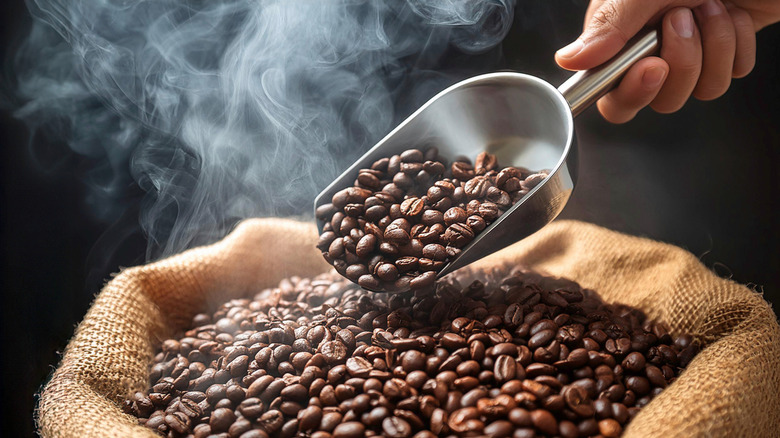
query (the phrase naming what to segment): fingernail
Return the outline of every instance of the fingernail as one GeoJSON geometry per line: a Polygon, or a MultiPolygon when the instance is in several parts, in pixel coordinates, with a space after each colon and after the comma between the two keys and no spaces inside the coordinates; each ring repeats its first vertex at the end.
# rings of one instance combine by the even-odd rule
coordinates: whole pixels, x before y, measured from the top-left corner
{"type": "Polygon", "coordinates": [[[573,42],[557,51],[557,55],[563,58],[569,58],[573,57],[579,53],[584,47],[584,43],[579,39],[578,39],[573,42]]]}
{"type": "Polygon", "coordinates": [[[672,26],[678,35],[683,38],[692,38],[694,31],[694,26],[693,15],[689,9],[684,9],[675,13],[671,20],[672,26]]]}
{"type": "Polygon", "coordinates": [[[706,2],[701,6],[703,12],[705,16],[710,16],[719,15],[723,11],[715,0],[710,0],[706,2]]]}
{"type": "Polygon", "coordinates": [[[667,72],[663,69],[658,67],[653,67],[644,72],[642,78],[642,82],[645,87],[649,89],[654,89],[659,87],[665,78],[667,72]]]}

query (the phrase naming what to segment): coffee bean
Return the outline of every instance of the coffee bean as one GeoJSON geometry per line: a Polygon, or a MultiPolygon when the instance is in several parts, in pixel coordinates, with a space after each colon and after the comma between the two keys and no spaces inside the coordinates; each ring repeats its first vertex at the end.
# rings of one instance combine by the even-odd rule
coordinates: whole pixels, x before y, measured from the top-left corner
{"type": "Polygon", "coordinates": [[[467,181],[464,186],[464,191],[466,195],[469,199],[477,199],[486,198],[488,189],[492,185],[487,178],[481,176],[477,176],[467,181]]]}
{"type": "Polygon", "coordinates": [[[437,244],[428,244],[423,248],[422,253],[423,257],[434,260],[444,260],[448,257],[444,246],[437,244]]]}
{"type": "Polygon", "coordinates": [[[649,393],[651,388],[649,380],[647,378],[639,376],[631,376],[626,379],[626,387],[635,393],[641,396],[649,393]]]}
{"type": "Polygon", "coordinates": [[[403,353],[401,357],[401,365],[406,372],[409,373],[413,371],[420,370],[424,369],[426,357],[420,352],[416,350],[410,350],[403,353]]]}
{"type": "Polygon", "coordinates": [[[535,428],[548,435],[555,435],[558,430],[558,425],[556,419],[548,410],[537,409],[530,412],[531,420],[535,428]]]}
{"type": "Polygon", "coordinates": [[[611,406],[612,416],[615,420],[622,424],[626,423],[629,418],[629,412],[625,405],[621,403],[613,403],[611,406]]]}
{"type": "Polygon", "coordinates": [[[355,421],[351,421],[340,424],[336,426],[333,432],[333,438],[361,438],[364,436],[365,426],[361,422],[355,421]]]}
{"type": "Polygon", "coordinates": [[[451,171],[454,178],[459,180],[464,181],[468,180],[474,176],[474,172],[473,168],[469,163],[463,162],[454,162],[451,167],[451,171]]]}
{"type": "Polygon", "coordinates": [[[473,407],[467,407],[456,410],[449,415],[448,425],[451,430],[458,433],[468,432],[470,429],[468,422],[470,420],[475,420],[479,418],[479,413],[477,409],[473,407]]]}
{"type": "Polygon", "coordinates": [[[409,149],[400,154],[400,158],[403,162],[412,163],[418,163],[424,161],[424,156],[423,152],[418,149],[409,149]]]}
{"type": "Polygon", "coordinates": [[[533,335],[528,341],[528,348],[534,349],[548,344],[556,335],[556,331],[549,329],[545,329],[547,330],[542,330],[533,335]]]}
{"type": "Polygon", "coordinates": [[[416,270],[419,265],[419,258],[410,256],[404,256],[406,257],[401,257],[396,260],[395,265],[399,272],[399,273],[403,273],[416,270]]]}
{"type": "Polygon", "coordinates": [[[327,362],[333,364],[344,361],[348,353],[345,345],[339,341],[330,341],[325,343],[320,347],[320,351],[323,355],[326,361],[327,362]]]}
{"type": "Polygon", "coordinates": [[[432,209],[428,209],[423,211],[421,218],[421,224],[426,226],[430,226],[444,221],[444,214],[438,210],[432,209]]]}
{"type": "Polygon", "coordinates": [[[530,190],[536,187],[540,183],[547,177],[547,173],[538,173],[530,175],[521,182],[521,186],[525,189],[530,190]]]}
{"type": "Polygon", "coordinates": [[[307,388],[300,384],[294,384],[283,388],[280,394],[283,399],[291,400],[296,401],[303,401],[307,398],[308,394],[307,388]]]}
{"type": "Polygon", "coordinates": [[[397,279],[399,274],[398,269],[394,264],[388,263],[383,263],[378,265],[376,269],[376,276],[380,279],[388,282],[393,281],[397,279]]]}
{"type": "Polygon", "coordinates": [[[411,218],[420,215],[423,211],[424,205],[424,201],[419,198],[413,197],[404,200],[401,204],[401,214],[406,217],[411,218]]]}
{"type": "Polygon", "coordinates": [[[221,408],[214,410],[211,414],[209,424],[211,428],[212,432],[220,432],[227,431],[230,426],[235,420],[236,418],[232,410],[227,408],[221,408]]]}
{"type": "Polygon", "coordinates": [[[562,392],[563,398],[568,408],[580,417],[587,418],[593,416],[594,412],[594,409],[588,399],[588,393],[580,387],[576,386],[567,386],[562,392]]]}
{"type": "Polygon", "coordinates": [[[410,437],[412,434],[412,429],[408,422],[401,418],[394,416],[385,418],[382,422],[382,430],[385,436],[393,438],[401,438],[410,437]]]}
{"type": "MultiPolygon", "coordinates": [[[[231,300],[211,315],[199,314],[182,339],[164,340],[149,373],[153,379],[149,393],[134,393],[122,407],[155,431],[178,436],[319,436],[434,436],[438,435],[511,436],[556,435],[564,437],[619,434],[635,414],[675,378],[681,348],[699,348],[693,338],[673,339],[630,308],[604,304],[590,291],[582,291],[578,286],[522,272],[486,284],[456,272],[433,288],[436,271],[414,276],[421,267],[443,262],[436,254],[448,250],[439,242],[418,245],[420,257],[375,260],[372,271],[396,268],[397,282],[431,281],[411,294],[369,294],[331,274],[313,279],[292,278],[254,298],[231,300]]],[[[371,278],[380,286],[387,284],[360,262],[344,266],[350,275],[371,278]]],[[[353,230],[339,239],[356,248],[364,236],[353,230]]],[[[385,224],[399,230],[417,226],[400,217],[385,224]]],[[[484,176],[494,179],[495,171],[484,176]]],[[[411,251],[411,243],[401,250],[411,251]]]]}
{"type": "Polygon", "coordinates": [[[476,156],[474,171],[478,175],[483,175],[489,171],[493,170],[497,167],[497,163],[496,156],[485,152],[482,152],[476,156]]]}
{"type": "Polygon", "coordinates": [[[647,365],[645,369],[645,373],[648,379],[654,386],[664,388],[667,386],[667,382],[662,371],[657,367],[653,365],[647,365]]]}
{"type": "Polygon", "coordinates": [[[442,174],[446,171],[444,164],[439,161],[428,160],[423,163],[423,170],[432,176],[437,176],[442,174]]]}
{"type": "Polygon", "coordinates": [[[445,211],[443,215],[443,219],[447,226],[452,225],[456,223],[461,223],[466,221],[467,216],[466,211],[461,208],[457,207],[453,207],[445,211]]]}
{"type": "Polygon", "coordinates": [[[366,234],[359,240],[356,246],[356,254],[360,257],[367,257],[371,255],[374,250],[376,246],[377,240],[376,236],[372,234],[366,234]]]}
{"type": "Polygon", "coordinates": [[[644,369],[646,364],[645,357],[641,353],[637,352],[633,352],[628,354],[622,363],[623,368],[633,372],[638,372],[644,369]]]}
{"type": "Polygon", "coordinates": [[[584,366],[589,363],[589,359],[588,350],[581,348],[577,348],[579,349],[572,350],[564,360],[558,361],[553,364],[555,366],[560,369],[564,369],[568,370],[580,368],[584,366]]]}
{"type": "Polygon", "coordinates": [[[513,358],[507,355],[501,355],[496,358],[493,372],[496,382],[500,384],[511,380],[515,378],[517,370],[516,362],[513,358]]]}
{"type": "MultiPolygon", "coordinates": [[[[432,285],[436,278],[436,272],[432,271],[429,271],[414,278],[409,281],[409,287],[414,290],[423,289],[432,285]]],[[[402,287],[398,289],[403,289],[402,287]]]]}
{"type": "Polygon", "coordinates": [[[487,222],[491,222],[497,218],[501,213],[501,211],[497,205],[491,202],[483,202],[479,207],[477,213],[480,216],[487,222]]]}
{"type": "Polygon", "coordinates": [[[480,232],[486,228],[487,222],[481,216],[477,215],[470,215],[466,220],[466,225],[470,228],[476,233],[480,232]]]}
{"type": "Polygon", "coordinates": [[[475,236],[473,230],[466,225],[459,223],[455,223],[447,228],[443,237],[449,244],[458,247],[463,247],[472,241],[475,236]]]}
{"type": "Polygon", "coordinates": [[[368,376],[372,368],[371,363],[367,359],[358,356],[347,359],[346,364],[347,370],[351,376],[356,377],[360,377],[364,378],[368,376]]]}
{"type": "Polygon", "coordinates": [[[606,437],[610,438],[619,437],[622,432],[622,428],[616,420],[612,419],[604,419],[598,422],[598,427],[600,434],[606,437]]]}
{"type": "Polygon", "coordinates": [[[496,177],[496,185],[507,190],[511,191],[511,188],[505,188],[505,185],[509,179],[514,178],[518,179],[522,176],[520,171],[514,167],[508,167],[499,171],[496,177]]]}

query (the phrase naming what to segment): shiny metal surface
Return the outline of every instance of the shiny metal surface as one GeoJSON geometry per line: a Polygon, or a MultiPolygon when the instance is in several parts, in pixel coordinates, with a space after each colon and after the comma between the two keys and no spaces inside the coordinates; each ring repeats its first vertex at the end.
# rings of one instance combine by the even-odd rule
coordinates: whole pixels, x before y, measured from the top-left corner
{"type": "MultiPolygon", "coordinates": [[[[434,144],[439,148],[441,156],[450,159],[463,154],[473,160],[483,150],[496,154],[501,166],[522,166],[533,170],[550,169],[550,175],[475,238],[455,261],[445,267],[440,276],[466,265],[532,234],[557,216],[570,196],[576,180],[576,156],[573,120],[567,101],[552,85],[538,78],[520,73],[506,72],[482,75],[460,82],[441,92],[403,122],[352,165],[316,198],[315,207],[328,202],[337,191],[353,184],[360,169],[368,167],[378,159],[400,153],[416,145],[434,144]]],[[[318,220],[318,229],[322,231],[323,222],[318,220]]]]}
{"type": "MultiPolygon", "coordinates": [[[[451,160],[458,156],[467,156],[473,161],[480,152],[485,151],[495,154],[501,166],[521,166],[533,170],[550,170],[548,177],[478,235],[462,252],[460,256],[438,273],[440,277],[495,252],[532,234],[554,219],[563,209],[571,195],[577,180],[577,151],[573,119],[573,108],[580,112],[613,87],[631,64],[657,49],[657,34],[652,31],[639,37],[635,43],[598,69],[576,74],[558,89],[541,79],[525,74],[513,72],[490,73],[465,80],[446,89],[435,96],[392,131],[321,192],[315,200],[315,208],[330,201],[336,192],[353,184],[360,169],[369,167],[376,160],[398,154],[410,148],[431,145],[438,146],[442,157],[451,160]]],[[[318,220],[317,225],[321,234],[324,223],[318,220]]]]}
{"type": "Polygon", "coordinates": [[[589,70],[578,72],[557,88],[566,98],[570,105],[572,113],[575,117],[595,102],[614,87],[620,79],[634,63],[643,58],[651,55],[658,51],[659,45],[658,31],[653,29],[641,33],[630,41],[623,50],[607,63],[589,70]]]}

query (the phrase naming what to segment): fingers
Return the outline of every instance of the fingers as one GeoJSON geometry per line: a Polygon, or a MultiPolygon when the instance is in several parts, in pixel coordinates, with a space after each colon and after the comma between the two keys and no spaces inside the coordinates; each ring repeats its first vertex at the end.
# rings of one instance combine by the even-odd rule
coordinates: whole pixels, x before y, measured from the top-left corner
{"type": "Polygon", "coordinates": [[[672,3],[684,6],[694,6],[703,0],[661,0],[647,1],[625,0],[593,1],[588,10],[589,18],[586,23],[584,32],[579,38],[569,45],[559,50],[556,54],[556,60],[561,67],[571,70],[578,70],[589,69],[605,62],[614,56],[625,44],[632,37],[643,27],[649,23],[672,3]]]}
{"type": "Polygon", "coordinates": [[[648,57],[637,62],[625,75],[617,88],[598,101],[597,106],[603,117],[611,123],[624,123],[634,118],[641,109],[651,103],[661,89],[669,71],[669,65],[663,60],[656,57],[648,57]]]}
{"type": "Polygon", "coordinates": [[[691,96],[704,100],[714,99],[724,94],[730,86],[731,79],[745,76],[754,68],[756,53],[756,31],[760,24],[751,10],[736,6],[729,0],[592,0],[587,10],[583,33],[577,40],[556,52],[556,60],[561,67],[572,70],[590,69],[609,60],[643,27],[654,22],[657,17],[661,17],[661,46],[660,57],[642,61],[631,68],[618,87],[598,102],[599,109],[606,119],[615,123],[622,123],[633,118],[641,108],[648,105],[661,114],[678,111],[691,96]]]}
{"type": "Polygon", "coordinates": [[[745,76],[751,72],[755,65],[756,55],[756,44],[755,25],[750,14],[742,9],[734,7],[728,7],[727,9],[735,30],[736,44],[736,49],[732,74],[732,78],[740,78],[745,76]]]}
{"type": "Polygon", "coordinates": [[[736,43],[735,30],[730,17],[720,0],[708,0],[702,5],[694,9],[701,35],[703,50],[703,57],[701,75],[692,94],[698,99],[703,100],[711,100],[723,95],[730,86],[735,57],[736,43]]]}
{"type": "Polygon", "coordinates": [[[665,15],[662,24],[662,46],[660,56],[669,64],[669,73],[662,88],[651,104],[652,109],[660,113],[669,113],[679,110],[688,99],[696,86],[701,71],[702,61],[702,50],[699,32],[695,24],[691,10],[686,8],[675,8],[665,15]]]}

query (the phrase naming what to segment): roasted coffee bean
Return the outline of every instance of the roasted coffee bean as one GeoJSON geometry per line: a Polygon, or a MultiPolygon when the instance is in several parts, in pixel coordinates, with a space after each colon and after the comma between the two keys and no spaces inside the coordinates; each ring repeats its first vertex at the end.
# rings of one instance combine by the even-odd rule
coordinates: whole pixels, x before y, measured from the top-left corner
{"type": "Polygon", "coordinates": [[[259,398],[251,397],[253,398],[248,398],[240,402],[238,406],[238,411],[245,417],[251,419],[257,418],[265,412],[266,408],[259,398]]]}
{"type": "Polygon", "coordinates": [[[468,180],[464,186],[464,191],[466,195],[469,199],[483,199],[487,197],[488,190],[491,185],[490,181],[486,178],[481,176],[477,176],[468,180]]]}
{"type": "Polygon", "coordinates": [[[517,366],[514,358],[507,355],[501,355],[496,358],[493,372],[497,383],[501,384],[515,378],[517,371],[517,366]]]}
{"type": "Polygon", "coordinates": [[[487,222],[481,216],[477,215],[470,215],[466,220],[466,225],[470,228],[475,232],[480,232],[486,228],[487,222]]]}
{"type": "Polygon", "coordinates": [[[562,392],[563,398],[568,408],[580,417],[585,418],[593,416],[594,412],[594,408],[588,399],[588,393],[580,387],[576,386],[567,386],[562,392]]]}
{"type": "Polygon", "coordinates": [[[530,175],[521,182],[521,186],[525,189],[529,190],[534,188],[545,179],[547,175],[543,173],[538,173],[530,175]]]}
{"type": "Polygon", "coordinates": [[[441,261],[447,259],[447,254],[444,246],[437,244],[428,244],[422,249],[422,253],[423,257],[434,260],[438,260],[441,261]]]}
{"type": "Polygon", "coordinates": [[[623,368],[630,371],[635,372],[642,371],[645,367],[646,362],[644,357],[641,353],[637,352],[632,352],[626,356],[622,363],[623,368]]]}
{"type": "Polygon", "coordinates": [[[534,427],[543,433],[551,436],[556,434],[558,430],[558,424],[553,414],[546,410],[537,409],[530,412],[531,419],[534,427]]]}
{"type": "Polygon", "coordinates": [[[388,263],[383,263],[378,265],[376,269],[376,276],[380,279],[388,282],[396,280],[398,277],[398,268],[394,264],[388,263]]]}
{"type": "MultiPolygon", "coordinates": [[[[373,278],[380,287],[384,282],[373,274],[394,270],[395,282],[404,281],[416,291],[392,295],[368,293],[330,273],[314,279],[290,278],[250,299],[233,299],[209,315],[199,314],[181,339],[164,340],[150,370],[150,391],[133,394],[122,407],[154,431],[171,436],[321,437],[392,436],[618,436],[636,413],[676,377],[683,350],[700,347],[692,338],[674,339],[634,309],[602,303],[593,293],[566,282],[519,270],[501,280],[475,281],[459,271],[435,284],[435,270],[414,276],[419,268],[437,263],[446,247],[440,241],[413,245],[411,241],[398,252],[419,251],[419,256],[374,261],[371,271],[364,259],[344,267],[348,275],[373,278]],[[423,287],[411,286],[422,281],[428,281],[423,287]]],[[[378,234],[361,234],[353,229],[341,241],[356,248],[367,235],[379,242],[378,234]]],[[[419,225],[400,217],[386,221],[385,228],[407,231],[419,225]]],[[[483,177],[495,179],[496,171],[488,170],[483,177]]]]}
{"type": "Polygon", "coordinates": [[[434,209],[428,209],[423,212],[421,218],[421,223],[426,226],[430,226],[444,221],[444,213],[434,209]]]}
{"type": "Polygon", "coordinates": [[[477,212],[485,221],[490,222],[494,221],[502,213],[499,207],[495,204],[491,202],[483,202],[479,207],[477,212]]]}
{"type": "Polygon", "coordinates": [[[400,158],[402,162],[411,163],[418,163],[424,161],[424,153],[418,149],[410,149],[405,151],[400,154],[400,158]]]}
{"type": "Polygon", "coordinates": [[[395,262],[395,265],[399,273],[404,273],[417,270],[419,263],[419,258],[411,256],[399,257],[395,262]]]}
{"type": "Polygon", "coordinates": [[[209,426],[211,427],[211,431],[217,433],[227,431],[236,418],[234,413],[232,409],[224,408],[220,408],[213,411],[210,416],[209,426]]]}
{"type": "Polygon", "coordinates": [[[626,379],[626,387],[638,395],[642,396],[650,392],[651,387],[648,379],[644,377],[638,376],[631,376],[626,379]]]}
{"type": "Polygon", "coordinates": [[[492,154],[486,152],[482,152],[476,156],[474,171],[478,175],[482,175],[492,170],[496,169],[497,163],[496,156],[492,154]]]}
{"type": "Polygon", "coordinates": [[[622,432],[622,428],[616,420],[612,419],[605,419],[598,422],[599,433],[605,437],[610,438],[614,438],[620,436],[622,432]]]}
{"type": "Polygon", "coordinates": [[[472,241],[475,237],[473,230],[466,225],[459,223],[455,223],[447,228],[443,237],[445,241],[454,246],[459,247],[463,247],[472,241]]]}
{"type": "Polygon", "coordinates": [[[518,179],[522,177],[520,170],[514,167],[508,167],[499,171],[496,177],[496,185],[499,187],[504,188],[505,185],[510,178],[518,178],[518,179]]]}
{"type": "Polygon", "coordinates": [[[424,201],[421,199],[416,197],[412,197],[405,200],[401,203],[401,214],[406,217],[409,218],[415,217],[419,215],[423,212],[424,205],[424,201]]]}
{"type": "Polygon", "coordinates": [[[547,345],[556,335],[556,331],[549,329],[545,329],[547,330],[542,330],[531,336],[531,337],[528,341],[528,347],[532,349],[547,345]]]}
{"type": "Polygon", "coordinates": [[[457,159],[448,170],[438,158],[430,160],[425,157],[429,150],[410,149],[399,155],[376,161],[371,168],[359,170],[355,186],[337,192],[326,206],[317,207],[316,218],[328,224],[317,245],[327,260],[344,276],[366,288],[389,291],[419,290],[430,286],[435,278],[427,272],[438,271],[460,255],[460,250],[508,208],[523,189],[520,182],[522,171],[512,167],[500,169],[494,155],[485,152],[478,154],[474,167],[465,159],[457,159]],[[422,257],[420,251],[414,251],[413,239],[417,239],[422,245],[442,244],[446,251],[436,253],[436,257],[425,256],[422,263],[414,264],[404,257],[422,257]],[[370,263],[374,256],[382,256],[387,264],[393,264],[404,277],[386,279],[376,273],[377,263],[370,263]],[[399,218],[407,221],[406,226],[397,226],[399,218]],[[461,208],[466,200],[471,200],[467,209],[461,208]],[[493,181],[500,182],[500,187],[494,187],[493,181]],[[412,161],[400,157],[409,155],[412,161]],[[413,281],[421,275],[424,279],[413,281]],[[364,239],[368,234],[375,237],[364,239]]]}
{"type": "Polygon", "coordinates": [[[457,161],[458,162],[453,163],[451,167],[452,176],[456,179],[462,181],[468,180],[474,176],[474,172],[473,168],[470,163],[457,161]]]}
{"type": "Polygon", "coordinates": [[[461,223],[466,221],[467,216],[466,211],[461,208],[457,207],[452,207],[446,211],[443,215],[443,219],[447,226],[457,223],[461,223]]]}
{"type": "Polygon", "coordinates": [[[424,368],[426,359],[423,353],[416,350],[410,350],[405,352],[401,356],[401,365],[406,372],[410,373],[417,370],[421,370],[424,368]]]}
{"type": "Polygon", "coordinates": [[[648,365],[645,369],[645,373],[648,379],[654,386],[664,388],[667,386],[667,382],[662,371],[657,367],[653,365],[648,365]]]}
{"type": "Polygon", "coordinates": [[[448,424],[449,427],[452,431],[460,433],[469,432],[471,428],[469,424],[469,420],[477,420],[479,417],[479,411],[474,407],[467,407],[456,410],[449,415],[448,424]]]}
{"type": "Polygon", "coordinates": [[[355,421],[348,422],[342,423],[336,426],[333,432],[333,438],[361,438],[364,436],[365,426],[361,422],[355,421]]]}
{"type": "Polygon", "coordinates": [[[366,234],[359,240],[356,246],[356,254],[360,257],[364,258],[370,256],[373,252],[375,248],[377,243],[377,239],[375,235],[371,234],[366,234]]]}

